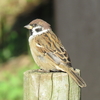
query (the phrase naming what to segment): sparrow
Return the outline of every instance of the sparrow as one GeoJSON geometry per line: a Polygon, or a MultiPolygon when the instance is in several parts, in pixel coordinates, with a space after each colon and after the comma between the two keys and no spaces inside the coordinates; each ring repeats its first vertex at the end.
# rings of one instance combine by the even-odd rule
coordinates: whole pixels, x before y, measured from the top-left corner
{"type": "Polygon", "coordinates": [[[86,83],[84,81],[76,72],[73,67],[72,67],[70,58],[66,50],[59,39],[58,38],[54,33],[51,28],[49,24],[45,21],[41,19],[36,19],[32,21],[28,24],[29,25],[23,26],[28,29],[29,29],[30,33],[29,39],[28,39],[31,52],[32,55],[36,63],[42,70],[47,72],[54,71],[60,71],[58,70],[68,73],[69,76],[81,87],[86,87],[86,83]]]}

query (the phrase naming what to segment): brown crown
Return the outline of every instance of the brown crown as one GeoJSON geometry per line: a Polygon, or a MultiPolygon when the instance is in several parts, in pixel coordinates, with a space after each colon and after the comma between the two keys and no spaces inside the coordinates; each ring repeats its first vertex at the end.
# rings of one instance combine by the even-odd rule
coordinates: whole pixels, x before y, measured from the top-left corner
{"type": "Polygon", "coordinates": [[[50,24],[49,24],[45,21],[41,19],[36,19],[32,21],[28,24],[33,25],[34,24],[39,25],[43,27],[45,28],[43,29],[51,29],[50,26],[50,24]]]}

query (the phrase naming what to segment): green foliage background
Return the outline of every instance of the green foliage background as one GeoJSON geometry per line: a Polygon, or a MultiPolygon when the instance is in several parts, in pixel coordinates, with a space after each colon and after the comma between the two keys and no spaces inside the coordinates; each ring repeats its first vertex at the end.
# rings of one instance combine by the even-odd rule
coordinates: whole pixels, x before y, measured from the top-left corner
{"type": "MultiPolygon", "coordinates": [[[[4,73],[2,73],[2,77],[4,77],[2,81],[0,81],[0,100],[22,100],[23,97],[23,92],[25,92],[23,91],[23,73],[26,71],[30,68],[31,69],[31,67],[33,67],[33,66],[31,66],[28,69],[27,66],[24,66],[24,68],[20,68],[16,71],[16,73],[11,73],[12,72],[6,71],[4,73]],[[26,67],[26,68],[25,67],[26,67]]],[[[37,65],[34,65],[34,68],[32,68],[32,71],[33,69],[37,69],[38,67],[37,65]]]]}
{"type": "Polygon", "coordinates": [[[37,69],[39,68],[34,62],[32,58],[33,57],[27,57],[28,55],[30,56],[29,50],[28,39],[28,30],[24,29],[24,25],[28,24],[30,21],[36,18],[43,18],[48,20],[51,21],[51,12],[50,7],[53,7],[48,5],[50,5],[50,0],[1,0],[0,3],[0,100],[22,100],[23,98],[23,73],[28,70],[33,69],[37,69]],[[36,9],[40,9],[42,10],[42,14],[40,10],[36,12],[36,9]],[[23,61],[23,59],[26,57],[28,60],[23,61]],[[20,59],[19,59],[21,55],[25,55],[20,59]],[[29,61],[28,62],[28,63],[25,62],[29,61]],[[19,63],[22,62],[21,64],[19,63]]]}

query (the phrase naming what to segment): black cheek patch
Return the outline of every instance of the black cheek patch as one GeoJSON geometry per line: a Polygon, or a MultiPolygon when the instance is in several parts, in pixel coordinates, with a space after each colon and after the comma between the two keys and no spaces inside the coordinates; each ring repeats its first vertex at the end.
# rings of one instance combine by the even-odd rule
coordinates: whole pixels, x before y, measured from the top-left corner
{"type": "Polygon", "coordinates": [[[42,31],[42,28],[39,28],[35,29],[36,32],[38,32],[42,31]]]}

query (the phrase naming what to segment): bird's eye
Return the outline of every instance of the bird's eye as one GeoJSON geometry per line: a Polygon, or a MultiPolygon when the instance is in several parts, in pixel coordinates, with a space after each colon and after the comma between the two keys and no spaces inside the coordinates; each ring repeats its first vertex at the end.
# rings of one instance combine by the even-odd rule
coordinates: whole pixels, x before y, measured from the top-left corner
{"type": "Polygon", "coordinates": [[[42,31],[42,28],[36,28],[35,31],[38,32],[42,31]]]}
{"type": "Polygon", "coordinates": [[[36,27],[37,25],[38,24],[33,24],[33,27],[36,27]]]}

